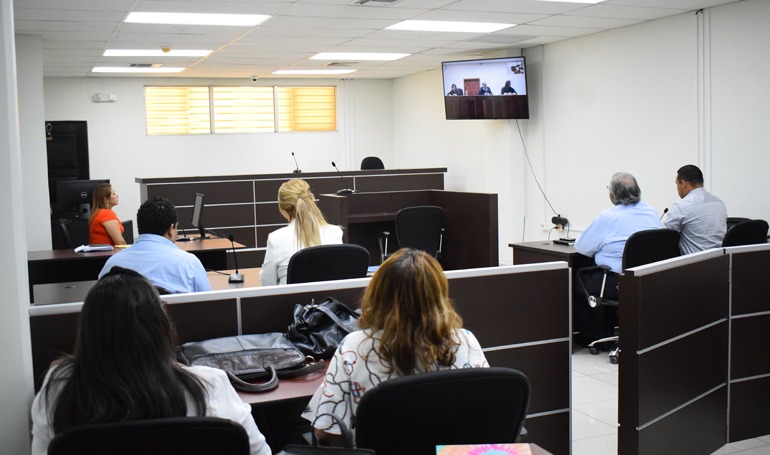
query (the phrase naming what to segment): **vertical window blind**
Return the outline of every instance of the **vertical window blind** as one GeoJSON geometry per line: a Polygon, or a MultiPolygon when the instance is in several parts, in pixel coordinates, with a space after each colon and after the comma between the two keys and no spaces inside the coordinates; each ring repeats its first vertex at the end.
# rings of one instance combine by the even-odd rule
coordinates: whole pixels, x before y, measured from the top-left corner
{"type": "Polygon", "coordinates": [[[336,97],[335,86],[321,87],[145,87],[148,135],[181,134],[210,134],[276,132],[309,132],[336,131],[336,97]]]}

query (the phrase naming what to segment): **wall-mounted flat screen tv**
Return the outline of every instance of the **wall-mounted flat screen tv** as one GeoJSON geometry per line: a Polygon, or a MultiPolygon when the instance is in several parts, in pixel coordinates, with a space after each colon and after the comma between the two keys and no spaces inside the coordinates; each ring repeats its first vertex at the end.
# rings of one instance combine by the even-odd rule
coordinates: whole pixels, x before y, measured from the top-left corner
{"type": "Polygon", "coordinates": [[[443,62],[442,67],[446,120],[464,119],[529,119],[525,56],[500,58],[443,62]]]}

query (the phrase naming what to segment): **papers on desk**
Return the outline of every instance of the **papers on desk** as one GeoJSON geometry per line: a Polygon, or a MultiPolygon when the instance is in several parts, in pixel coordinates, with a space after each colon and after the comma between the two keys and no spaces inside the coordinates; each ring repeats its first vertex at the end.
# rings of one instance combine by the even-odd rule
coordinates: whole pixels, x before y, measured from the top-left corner
{"type": "Polygon", "coordinates": [[[113,250],[113,246],[108,244],[90,244],[86,245],[82,245],[74,249],[75,252],[88,252],[105,251],[109,251],[113,250]]]}

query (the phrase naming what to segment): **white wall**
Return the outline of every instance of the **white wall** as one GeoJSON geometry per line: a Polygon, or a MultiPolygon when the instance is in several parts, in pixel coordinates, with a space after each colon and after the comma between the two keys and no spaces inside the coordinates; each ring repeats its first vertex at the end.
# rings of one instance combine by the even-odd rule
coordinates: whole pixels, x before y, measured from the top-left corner
{"type": "MultiPolygon", "coordinates": [[[[45,120],[88,120],[93,178],[112,178],[123,200],[116,210],[122,219],[133,218],[140,199],[134,177],[259,173],[292,170],[292,149],[304,171],[329,171],[332,159],[343,169],[355,169],[365,155],[381,156],[389,168],[447,166],[446,188],[453,190],[499,193],[500,262],[510,263],[508,243],[545,238],[550,234],[539,227],[557,213],[571,219],[571,234],[578,234],[599,211],[609,206],[606,187],[613,171],[629,171],[638,177],[644,200],[661,211],[678,198],[672,181],[679,166],[696,163],[705,171],[707,188],[725,200],[730,215],[770,219],[770,208],[747,196],[762,193],[770,183],[762,176],[770,158],[761,152],[767,141],[765,106],[770,105],[770,88],[764,80],[770,65],[763,57],[770,49],[765,23],[770,16],[770,1],[748,0],[696,13],[690,13],[526,50],[531,119],[516,122],[499,120],[445,121],[441,69],[391,81],[338,81],[340,104],[339,132],[325,134],[302,133],[192,137],[148,137],[144,134],[143,85],[169,82],[156,79],[89,78],[45,80],[45,120]],[[117,104],[94,104],[90,98],[96,91],[117,93],[117,104]]],[[[176,83],[232,83],[225,80],[199,81],[172,80],[176,83]]]]}
{"type": "Polygon", "coordinates": [[[695,13],[691,13],[526,50],[531,118],[518,123],[525,136],[527,155],[519,141],[516,121],[444,121],[439,70],[394,81],[394,150],[399,166],[410,167],[445,160],[449,170],[447,181],[449,190],[492,191],[500,193],[500,260],[506,264],[512,259],[507,243],[548,238],[549,232],[538,229],[541,222],[548,225],[555,211],[570,219],[572,235],[577,235],[600,210],[610,207],[606,187],[614,171],[632,172],[639,181],[645,201],[661,211],[678,198],[673,181],[678,167],[693,163],[704,169],[707,189],[725,200],[730,216],[770,219],[770,205],[760,200],[770,190],[770,180],[764,178],[770,165],[770,154],[766,153],[770,130],[766,125],[770,88],[765,76],[770,73],[770,33],[765,25],[770,17],[770,1],[749,0],[695,13]],[[538,189],[538,182],[551,202],[552,210],[538,189]]]}
{"type": "MultiPolygon", "coordinates": [[[[331,160],[342,170],[359,169],[362,157],[369,155],[381,156],[389,166],[393,164],[391,149],[391,125],[390,81],[342,81],[338,91],[339,107],[337,132],[321,133],[287,133],[148,136],[146,132],[143,89],[145,85],[161,84],[230,85],[235,83],[227,80],[173,80],[117,78],[45,78],[45,120],[84,120],[88,122],[91,178],[109,178],[120,195],[120,204],[115,210],[121,220],[133,219],[141,202],[136,178],[212,175],[228,175],[290,172],[296,168],[290,152],[295,153],[300,169],[306,172],[332,172],[331,160]],[[113,103],[94,103],[91,96],[99,91],[117,94],[117,101],[113,103]]],[[[281,84],[309,83],[305,81],[280,81],[281,84]]],[[[340,83],[338,81],[312,81],[316,84],[340,83]]],[[[260,79],[259,84],[271,85],[270,81],[260,79]]]]}
{"type": "Polygon", "coordinates": [[[2,444],[2,453],[15,454],[29,453],[29,412],[33,389],[30,336],[27,310],[29,299],[27,282],[25,220],[23,201],[22,166],[13,26],[13,18],[11,0],[0,0],[0,196],[0,225],[2,253],[0,257],[0,288],[2,292],[0,299],[0,375],[0,440],[2,444]]]}

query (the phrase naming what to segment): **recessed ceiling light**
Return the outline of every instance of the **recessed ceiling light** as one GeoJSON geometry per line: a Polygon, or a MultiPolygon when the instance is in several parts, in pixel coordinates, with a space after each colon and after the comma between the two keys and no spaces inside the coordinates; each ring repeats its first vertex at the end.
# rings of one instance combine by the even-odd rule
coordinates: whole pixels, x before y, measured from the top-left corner
{"type": "Polygon", "coordinates": [[[103,56],[108,57],[135,57],[139,56],[154,57],[202,57],[210,54],[213,50],[169,50],[166,52],[160,49],[109,49],[104,52],[103,56]]]}
{"type": "Polygon", "coordinates": [[[348,61],[391,61],[400,59],[410,55],[405,53],[366,53],[344,52],[321,52],[309,58],[312,60],[325,60],[348,61]]]}
{"type": "Polygon", "coordinates": [[[515,26],[517,24],[493,23],[471,22],[439,21],[406,20],[387,27],[386,30],[400,30],[423,31],[450,32],[483,33],[490,33],[515,26]]]}
{"type": "Polygon", "coordinates": [[[348,74],[357,71],[356,69],[341,69],[337,70],[278,70],[271,73],[277,75],[335,75],[348,74]]]}
{"type": "Polygon", "coordinates": [[[177,73],[187,69],[183,67],[148,67],[144,68],[136,67],[94,67],[91,72],[98,73],[177,73]]]}
{"type": "Polygon", "coordinates": [[[191,25],[213,25],[236,26],[255,26],[262,23],[272,16],[266,15],[236,14],[213,14],[191,13],[171,13],[149,12],[133,12],[128,15],[124,22],[131,23],[166,24],[191,25]]]}

